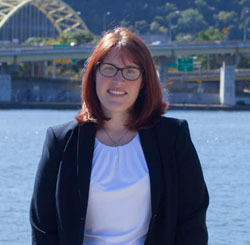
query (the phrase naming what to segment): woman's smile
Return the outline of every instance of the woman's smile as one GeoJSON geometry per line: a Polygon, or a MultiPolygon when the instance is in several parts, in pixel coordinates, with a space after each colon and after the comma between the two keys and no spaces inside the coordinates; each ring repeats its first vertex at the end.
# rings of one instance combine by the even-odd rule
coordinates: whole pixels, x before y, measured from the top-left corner
{"type": "Polygon", "coordinates": [[[127,94],[127,92],[123,90],[117,89],[108,89],[107,92],[112,95],[118,96],[122,96],[127,94]]]}

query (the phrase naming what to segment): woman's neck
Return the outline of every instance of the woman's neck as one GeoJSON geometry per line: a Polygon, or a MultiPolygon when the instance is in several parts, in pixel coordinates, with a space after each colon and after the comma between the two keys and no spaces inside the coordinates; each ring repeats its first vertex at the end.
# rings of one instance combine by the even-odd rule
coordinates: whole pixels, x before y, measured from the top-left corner
{"type": "Polygon", "coordinates": [[[114,146],[122,145],[126,144],[136,135],[137,131],[132,130],[126,127],[126,125],[128,121],[128,116],[124,115],[124,113],[122,114],[117,114],[112,116],[107,116],[111,118],[111,119],[105,122],[102,128],[99,129],[96,136],[98,140],[107,145],[114,146]]]}
{"type": "Polygon", "coordinates": [[[129,117],[127,114],[121,113],[116,113],[107,116],[111,119],[107,121],[105,121],[104,126],[107,129],[113,131],[119,131],[127,129],[125,125],[128,123],[129,117]]]}

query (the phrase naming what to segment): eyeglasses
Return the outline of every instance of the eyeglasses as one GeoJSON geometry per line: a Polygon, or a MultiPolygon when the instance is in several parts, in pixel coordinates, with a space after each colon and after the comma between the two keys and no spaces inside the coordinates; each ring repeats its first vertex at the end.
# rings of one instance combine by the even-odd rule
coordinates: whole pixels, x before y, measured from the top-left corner
{"type": "Polygon", "coordinates": [[[109,77],[115,77],[118,72],[120,69],[123,78],[130,81],[134,81],[138,79],[140,77],[144,70],[140,68],[134,67],[132,66],[123,68],[119,68],[112,64],[108,63],[106,63],[98,62],[97,65],[101,74],[104,76],[109,77]]]}

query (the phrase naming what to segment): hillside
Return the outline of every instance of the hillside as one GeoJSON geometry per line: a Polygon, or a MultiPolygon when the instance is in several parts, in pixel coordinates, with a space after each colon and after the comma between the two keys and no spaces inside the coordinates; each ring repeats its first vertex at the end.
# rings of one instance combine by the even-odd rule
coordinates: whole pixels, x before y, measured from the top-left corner
{"type": "Polygon", "coordinates": [[[250,39],[250,0],[215,0],[211,1],[207,0],[171,0],[167,1],[159,0],[129,0],[125,1],[119,0],[65,0],[70,6],[78,12],[89,28],[92,33],[100,34],[104,28],[108,29],[118,25],[127,26],[137,33],[146,34],[159,34],[172,35],[172,39],[180,41],[200,39],[205,40],[211,39],[211,37],[207,37],[206,33],[210,33],[209,36],[213,35],[213,39],[237,40],[250,39]],[[106,12],[110,12],[109,16],[106,12]]]}

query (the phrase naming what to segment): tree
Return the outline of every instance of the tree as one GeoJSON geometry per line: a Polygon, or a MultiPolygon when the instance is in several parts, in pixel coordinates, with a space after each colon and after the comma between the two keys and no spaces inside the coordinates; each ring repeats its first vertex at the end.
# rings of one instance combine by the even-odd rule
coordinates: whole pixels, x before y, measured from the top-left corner
{"type": "Polygon", "coordinates": [[[96,43],[98,39],[98,37],[94,34],[92,32],[84,31],[76,31],[74,32],[64,32],[60,35],[58,40],[60,44],[69,44],[73,43],[78,44],[92,43],[96,43]]]}
{"type": "Polygon", "coordinates": [[[31,37],[27,39],[23,44],[24,45],[33,46],[48,45],[58,44],[58,41],[55,39],[49,38],[35,37],[31,37]]]}
{"type": "Polygon", "coordinates": [[[208,25],[207,24],[203,16],[199,13],[197,9],[192,9],[190,8],[185,10],[180,13],[180,17],[178,20],[178,26],[177,28],[178,32],[183,33],[188,33],[193,35],[193,36],[197,35],[198,32],[203,30],[207,28],[208,25]]]}
{"type": "Polygon", "coordinates": [[[144,20],[140,20],[142,21],[136,21],[133,27],[133,32],[134,30],[137,34],[142,33],[146,33],[148,29],[148,23],[144,20]]]}
{"type": "Polygon", "coordinates": [[[71,33],[67,32],[62,32],[64,33],[61,33],[58,40],[60,44],[70,44],[71,42],[71,33]]]}
{"type": "MultiPolygon", "coordinates": [[[[198,34],[198,38],[197,36],[196,41],[208,41],[223,40],[224,36],[224,34],[220,32],[218,28],[209,27],[206,31],[200,32],[198,34]]],[[[212,54],[213,55],[198,55],[197,58],[198,61],[201,62],[203,68],[212,69],[214,69],[219,68],[219,64],[216,61],[216,55],[212,54]]]]}
{"type": "Polygon", "coordinates": [[[74,42],[78,44],[92,43],[96,43],[98,41],[98,37],[94,34],[92,32],[84,31],[77,31],[72,34],[73,43],[74,42]]]}
{"type": "Polygon", "coordinates": [[[159,30],[160,28],[159,22],[158,24],[156,21],[153,21],[150,25],[150,29],[151,33],[158,33],[161,31],[159,30]]]}
{"type": "Polygon", "coordinates": [[[223,40],[224,36],[223,33],[220,32],[218,28],[209,27],[206,31],[200,32],[198,34],[198,38],[197,36],[196,41],[210,41],[219,40],[223,40]]]}
{"type": "Polygon", "coordinates": [[[219,13],[214,15],[214,19],[215,19],[217,24],[216,25],[217,28],[221,29],[230,25],[235,24],[235,26],[238,22],[238,14],[234,11],[220,11],[219,13]]]}

